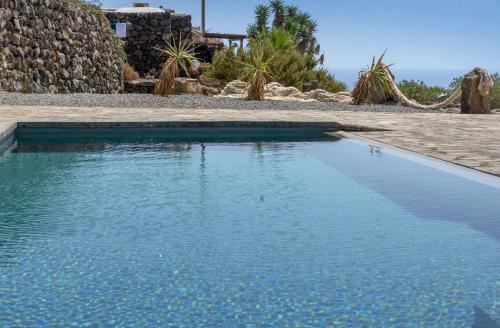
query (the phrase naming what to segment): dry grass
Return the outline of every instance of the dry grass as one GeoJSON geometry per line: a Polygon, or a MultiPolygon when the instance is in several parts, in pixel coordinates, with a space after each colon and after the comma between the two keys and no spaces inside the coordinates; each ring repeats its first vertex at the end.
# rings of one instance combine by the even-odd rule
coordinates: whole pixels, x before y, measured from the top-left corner
{"type": "Polygon", "coordinates": [[[257,100],[259,101],[264,100],[264,96],[266,83],[266,79],[263,71],[259,70],[256,70],[251,79],[247,90],[247,95],[246,99],[249,100],[257,100]]]}
{"type": "Polygon", "coordinates": [[[159,81],[156,83],[154,93],[157,95],[162,96],[175,95],[175,78],[178,73],[178,64],[174,59],[170,58],[165,63],[163,67],[159,77],[159,81]]]}
{"type": "Polygon", "coordinates": [[[130,65],[127,63],[126,62],[123,66],[123,70],[124,78],[127,82],[128,81],[138,80],[140,77],[139,73],[130,65]]]}

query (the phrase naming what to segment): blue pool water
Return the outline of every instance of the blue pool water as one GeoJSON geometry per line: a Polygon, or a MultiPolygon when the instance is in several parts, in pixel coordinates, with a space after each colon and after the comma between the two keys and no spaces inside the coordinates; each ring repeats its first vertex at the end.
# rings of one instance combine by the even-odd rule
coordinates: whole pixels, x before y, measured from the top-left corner
{"type": "Polygon", "coordinates": [[[14,146],[0,154],[0,327],[405,327],[494,327],[500,320],[500,183],[492,177],[488,186],[408,159],[390,151],[354,141],[308,134],[231,137],[208,133],[192,137],[161,132],[147,136],[142,133],[122,135],[73,133],[62,135],[47,130],[42,140],[29,131],[21,131],[14,146]]]}

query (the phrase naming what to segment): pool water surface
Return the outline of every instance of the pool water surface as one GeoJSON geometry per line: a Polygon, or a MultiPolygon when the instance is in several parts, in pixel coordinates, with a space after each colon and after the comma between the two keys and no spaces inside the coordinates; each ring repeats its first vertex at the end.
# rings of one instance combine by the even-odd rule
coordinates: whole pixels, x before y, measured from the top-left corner
{"type": "Polygon", "coordinates": [[[42,138],[20,131],[14,144],[0,156],[0,327],[427,327],[495,327],[500,320],[500,183],[493,176],[489,185],[418,163],[389,150],[350,140],[310,134],[235,137],[185,136],[170,138],[166,132],[144,137],[143,133],[114,136],[94,134],[90,139],[77,134],[48,131],[42,138]]]}

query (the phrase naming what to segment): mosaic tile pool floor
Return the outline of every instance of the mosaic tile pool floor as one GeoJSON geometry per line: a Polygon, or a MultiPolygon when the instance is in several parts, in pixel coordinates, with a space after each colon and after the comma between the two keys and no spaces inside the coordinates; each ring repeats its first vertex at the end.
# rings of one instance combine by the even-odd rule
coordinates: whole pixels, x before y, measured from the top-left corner
{"type": "Polygon", "coordinates": [[[0,327],[432,327],[486,327],[500,322],[500,188],[485,185],[399,157],[382,149],[344,139],[268,138],[237,140],[226,144],[217,139],[191,138],[189,142],[157,137],[81,139],[77,137],[34,139],[20,134],[16,144],[0,156],[0,327]]]}

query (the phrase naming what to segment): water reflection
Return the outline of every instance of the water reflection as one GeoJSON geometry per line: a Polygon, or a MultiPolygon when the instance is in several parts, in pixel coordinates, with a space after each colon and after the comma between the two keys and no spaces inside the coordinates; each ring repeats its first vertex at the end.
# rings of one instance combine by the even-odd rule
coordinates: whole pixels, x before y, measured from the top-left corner
{"type": "Polygon", "coordinates": [[[472,328],[500,328],[500,324],[494,320],[491,316],[478,306],[474,306],[474,322],[472,326],[472,328]]]}
{"type": "Polygon", "coordinates": [[[422,219],[435,220],[441,220],[464,223],[500,241],[500,214],[498,210],[498,201],[500,197],[500,189],[498,189],[474,182],[453,174],[444,172],[382,151],[378,147],[359,145],[349,140],[342,140],[333,147],[327,144],[315,144],[308,148],[308,154],[347,175],[360,184],[373,190],[394,202],[422,219]]]}

